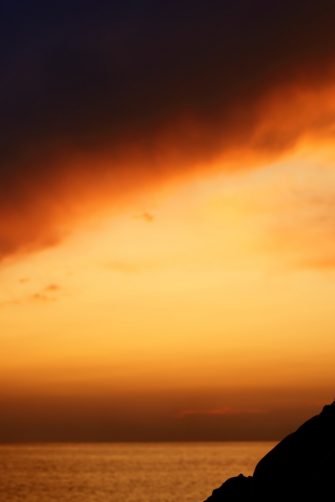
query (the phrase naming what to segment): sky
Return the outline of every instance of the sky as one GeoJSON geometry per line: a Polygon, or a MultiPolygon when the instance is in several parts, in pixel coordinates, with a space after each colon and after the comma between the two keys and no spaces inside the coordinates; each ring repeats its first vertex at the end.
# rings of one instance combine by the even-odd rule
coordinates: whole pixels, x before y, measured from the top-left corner
{"type": "Polygon", "coordinates": [[[2,36],[0,90],[2,132],[0,147],[0,441],[91,441],[222,440],[278,439],[334,398],[335,320],[333,310],[335,283],[334,197],[335,193],[335,62],[334,2],[243,0],[156,2],[150,0],[45,2],[2,1],[0,20],[2,36]]]}

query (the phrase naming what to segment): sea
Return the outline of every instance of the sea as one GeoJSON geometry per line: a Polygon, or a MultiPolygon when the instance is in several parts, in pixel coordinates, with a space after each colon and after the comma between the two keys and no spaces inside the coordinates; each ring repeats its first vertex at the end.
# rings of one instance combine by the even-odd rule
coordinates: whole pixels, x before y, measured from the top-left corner
{"type": "Polygon", "coordinates": [[[209,496],[214,488],[220,486],[224,480],[240,473],[251,474],[258,460],[273,447],[275,443],[261,442],[224,442],[220,443],[182,443],[60,444],[0,445],[0,502],[7,502],[190,502],[202,502],[209,496]]]}

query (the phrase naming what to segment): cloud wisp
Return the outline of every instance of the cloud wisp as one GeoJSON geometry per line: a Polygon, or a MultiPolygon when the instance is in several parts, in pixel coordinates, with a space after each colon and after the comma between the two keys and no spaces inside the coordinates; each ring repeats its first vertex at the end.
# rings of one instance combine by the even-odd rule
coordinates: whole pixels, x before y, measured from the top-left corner
{"type": "Polygon", "coordinates": [[[3,307],[19,305],[19,306],[28,303],[48,303],[57,301],[61,292],[62,288],[59,284],[51,283],[46,286],[32,292],[6,300],[0,301],[0,307],[3,307]]]}

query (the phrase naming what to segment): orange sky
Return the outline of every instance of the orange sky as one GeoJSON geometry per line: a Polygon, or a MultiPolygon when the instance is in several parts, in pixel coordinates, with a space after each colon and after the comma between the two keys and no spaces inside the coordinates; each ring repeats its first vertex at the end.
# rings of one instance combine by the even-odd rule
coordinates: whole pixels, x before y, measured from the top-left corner
{"type": "Polygon", "coordinates": [[[268,439],[279,438],[334,397],[335,320],[334,316],[335,272],[334,207],[335,173],[335,43],[334,32],[335,4],[327,0],[278,2],[239,0],[205,2],[196,0],[85,2],[61,0],[54,2],[30,2],[27,8],[18,9],[14,2],[4,2],[0,23],[3,40],[1,52],[0,223],[0,441],[268,439]]]}
{"type": "Polygon", "coordinates": [[[303,143],[276,161],[265,161],[254,167],[226,173],[218,164],[209,172],[205,168],[182,181],[141,189],[116,209],[100,211],[81,221],[63,242],[35,253],[22,254],[6,261],[1,271],[0,319],[1,333],[0,377],[3,403],[9,413],[2,419],[4,432],[0,439],[154,439],[269,438],[277,436],[331,398],[333,393],[335,350],[333,304],[335,290],[332,204],[335,174],[331,144],[303,143]],[[269,428],[268,417],[275,413],[280,419],[280,426],[269,428]],[[83,420],[81,436],[74,432],[72,424],[83,420]],[[137,433],[133,434],[134,414],[138,424],[137,433]],[[27,417],[28,427],[22,426],[22,417],[27,417]]]}

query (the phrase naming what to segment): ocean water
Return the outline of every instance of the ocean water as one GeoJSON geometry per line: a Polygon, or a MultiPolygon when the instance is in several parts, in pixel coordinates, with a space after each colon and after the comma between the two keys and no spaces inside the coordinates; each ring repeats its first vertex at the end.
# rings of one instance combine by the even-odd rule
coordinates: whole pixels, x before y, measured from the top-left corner
{"type": "Polygon", "coordinates": [[[0,445],[0,502],[171,502],[202,502],[218,486],[227,478],[241,473],[251,474],[258,460],[273,447],[273,443],[172,443],[144,444],[133,444],[23,445],[0,445]]]}

